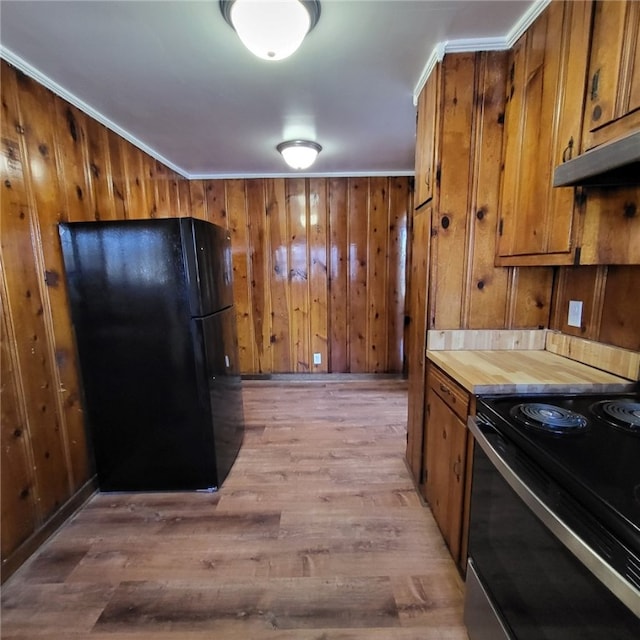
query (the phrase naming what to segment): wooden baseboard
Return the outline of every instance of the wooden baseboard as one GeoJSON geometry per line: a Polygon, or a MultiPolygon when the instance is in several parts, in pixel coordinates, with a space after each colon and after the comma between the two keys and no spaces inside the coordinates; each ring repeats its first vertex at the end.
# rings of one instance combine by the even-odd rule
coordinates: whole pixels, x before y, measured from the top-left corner
{"type": "Polygon", "coordinates": [[[0,583],[4,584],[15,572],[23,566],[26,562],[59,528],[63,524],[97,492],[97,480],[95,476],[88,481],[57,511],[35,532],[28,538],[9,556],[2,563],[1,570],[0,583]]]}
{"type": "Polygon", "coordinates": [[[264,374],[243,374],[241,377],[243,381],[278,381],[301,382],[309,382],[313,381],[330,382],[359,381],[388,380],[402,380],[406,378],[400,373],[357,373],[355,374],[349,373],[266,373],[264,374]]]}

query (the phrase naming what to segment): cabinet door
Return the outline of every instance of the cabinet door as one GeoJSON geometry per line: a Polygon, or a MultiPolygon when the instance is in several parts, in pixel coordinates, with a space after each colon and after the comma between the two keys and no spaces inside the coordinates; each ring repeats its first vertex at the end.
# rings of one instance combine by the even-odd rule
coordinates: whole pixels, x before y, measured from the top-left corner
{"type": "Polygon", "coordinates": [[[583,147],[585,151],[640,127],[640,46],[638,42],[640,29],[640,2],[635,1],[596,2],[595,7],[589,77],[588,93],[585,108],[583,147]]]}
{"type": "Polygon", "coordinates": [[[466,462],[466,426],[430,386],[428,392],[428,416],[426,446],[427,471],[426,496],[436,521],[455,561],[459,563],[460,557],[464,487],[464,473],[466,462]]]}
{"type": "Polygon", "coordinates": [[[503,152],[503,174],[497,249],[497,263],[505,265],[540,265],[571,264],[574,259],[577,230],[574,211],[574,189],[570,187],[553,188],[553,168],[577,152],[580,145],[582,125],[582,110],[592,6],[589,2],[559,2],[551,4],[513,48],[511,54],[505,113],[505,140],[503,152]]]}
{"type": "Polygon", "coordinates": [[[415,480],[419,485],[422,481],[425,390],[425,369],[427,322],[427,278],[429,258],[429,246],[431,222],[431,207],[426,207],[415,213],[413,220],[411,250],[412,254],[410,278],[409,303],[408,311],[410,320],[408,353],[408,380],[409,392],[407,436],[407,460],[415,480]]]}
{"type": "Polygon", "coordinates": [[[439,108],[440,64],[437,64],[430,76],[421,93],[418,102],[416,148],[415,166],[416,174],[416,206],[418,207],[425,203],[433,197],[436,174],[437,124],[439,116],[439,108]]]}

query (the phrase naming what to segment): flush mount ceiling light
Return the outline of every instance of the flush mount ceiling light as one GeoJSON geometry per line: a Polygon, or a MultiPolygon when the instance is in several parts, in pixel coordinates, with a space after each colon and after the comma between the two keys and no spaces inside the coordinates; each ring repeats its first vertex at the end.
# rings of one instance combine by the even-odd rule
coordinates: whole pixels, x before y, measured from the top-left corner
{"type": "Polygon", "coordinates": [[[220,9],[224,18],[237,33],[241,41],[254,55],[267,60],[280,60],[289,56],[297,50],[307,33],[311,31],[318,21],[320,14],[320,0],[220,0],[220,9]]]}
{"type": "Polygon", "coordinates": [[[312,141],[296,140],[279,143],[276,148],[282,155],[286,163],[293,169],[306,169],[312,165],[322,148],[318,143],[312,141]]]}

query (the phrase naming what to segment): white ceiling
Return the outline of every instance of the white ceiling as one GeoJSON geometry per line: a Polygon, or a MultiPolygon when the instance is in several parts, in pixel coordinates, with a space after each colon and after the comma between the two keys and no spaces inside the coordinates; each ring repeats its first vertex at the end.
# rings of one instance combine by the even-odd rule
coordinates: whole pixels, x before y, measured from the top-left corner
{"type": "Polygon", "coordinates": [[[220,13],[218,0],[60,1],[0,0],[1,56],[187,177],[279,176],[292,174],[274,148],[284,139],[305,138],[317,141],[324,147],[312,171],[297,175],[404,175],[413,174],[415,131],[414,95],[438,55],[445,51],[507,48],[549,0],[322,0],[320,21],[293,57],[276,63],[257,59],[245,49],[220,13]]]}

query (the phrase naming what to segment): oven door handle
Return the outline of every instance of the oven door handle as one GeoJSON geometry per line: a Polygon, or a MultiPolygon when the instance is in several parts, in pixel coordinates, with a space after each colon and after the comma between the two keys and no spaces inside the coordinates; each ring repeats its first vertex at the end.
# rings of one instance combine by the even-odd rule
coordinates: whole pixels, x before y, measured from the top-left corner
{"type": "Polygon", "coordinates": [[[468,421],[468,427],[473,435],[477,445],[479,445],[503,478],[536,516],[564,545],[586,567],[621,601],[640,618],[640,592],[601,558],[523,482],[494,448],[483,433],[476,416],[469,416],[468,421]]]}

